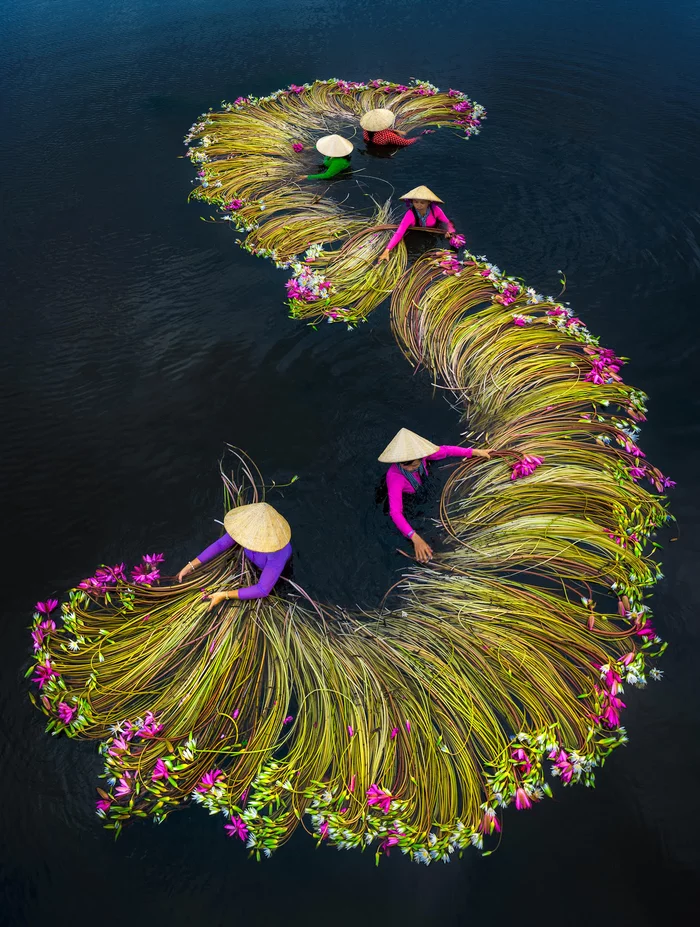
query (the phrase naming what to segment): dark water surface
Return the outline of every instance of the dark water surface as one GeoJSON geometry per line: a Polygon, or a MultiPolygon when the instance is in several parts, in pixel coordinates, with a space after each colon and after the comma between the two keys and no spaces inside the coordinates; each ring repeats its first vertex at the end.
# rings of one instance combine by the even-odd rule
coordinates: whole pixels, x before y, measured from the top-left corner
{"type": "Polygon", "coordinates": [[[3,924],[150,925],[448,925],[603,921],[626,925],[694,923],[700,870],[698,636],[699,495],[694,459],[700,446],[698,379],[700,9],[696,2],[461,0],[172,1],[0,0],[4,265],[2,273],[2,514],[6,539],[1,705],[0,920],[3,924]],[[629,746],[610,760],[595,792],[573,789],[525,814],[508,813],[500,852],[426,870],[393,857],[375,870],[372,857],[320,850],[302,833],[266,864],[253,864],[224,835],[220,820],[193,810],[176,815],[160,828],[134,825],[116,845],[93,816],[94,785],[101,765],[93,746],[46,737],[23,682],[32,602],[65,589],[101,563],[163,549],[173,570],[215,536],[221,496],[216,463],[226,440],[246,448],[270,480],[301,476],[281,502],[295,529],[297,580],[319,599],[372,606],[402,568],[396,542],[374,505],[377,453],[402,423],[443,441],[459,440],[457,417],[423,377],[412,377],[391,336],[385,307],[356,333],[331,325],[316,332],[285,317],[280,271],[239,251],[227,226],[199,222],[202,206],[185,202],[194,172],[181,156],[181,138],[197,114],[220,101],[328,76],[406,80],[412,76],[463,89],[490,111],[482,136],[466,143],[441,131],[389,161],[372,161],[370,171],[403,189],[425,181],[438,191],[475,250],[546,292],[556,291],[559,267],[568,275],[570,301],[603,343],[632,358],[626,375],[652,399],[641,445],[679,485],[672,499],[681,537],[664,552],[665,577],[653,601],[659,627],[670,642],[663,683],[628,697],[629,746]]]}

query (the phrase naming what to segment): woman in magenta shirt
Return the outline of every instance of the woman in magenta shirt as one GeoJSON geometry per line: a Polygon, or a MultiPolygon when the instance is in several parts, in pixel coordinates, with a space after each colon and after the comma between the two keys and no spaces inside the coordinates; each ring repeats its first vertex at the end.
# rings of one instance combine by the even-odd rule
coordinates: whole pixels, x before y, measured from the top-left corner
{"type": "Polygon", "coordinates": [[[224,600],[233,598],[245,600],[265,598],[270,594],[292,554],[291,540],[291,529],[288,523],[273,507],[266,503],[255,503],[238,507],[227,513],[224,520],[225,534],[186,565],[178,574],[179,583],[198,567],[212,560],[238,543],[242,546],[246,558],[262,571],[258,582],[250,586],[210,594],[210,610],[224,600]]]}
{"type": "Polygon", "coordinates": [[[434,228],[440,223],[445,226],[444,236],[449,238],[455,231],[455,227],[438,204],[442,202],[430,189],[424,186],[418,186],[399,199],[409,202],[409,207],[396,231],[379,259],[381,261],[388,261],[391,250],[401,241],[408,230],[412,228],[434,228]]]}
{"type": "Polygon", "coordinates": [[[489,451],[455,446],[437,446],[407,429],[402,428],[379,457],[379,461],[392,464],[387,472],[386,478],[390,516],[401,533],[413,542],[416,559],[421,562],[427,562],[433,555],[432,549],[413,529],[403,514],[403,497],[405,493],[414,494],[422,488],[428,475],[428,462],[449,457],[459,457],[466,458],[477,457],[489,459],[489,451]]]}

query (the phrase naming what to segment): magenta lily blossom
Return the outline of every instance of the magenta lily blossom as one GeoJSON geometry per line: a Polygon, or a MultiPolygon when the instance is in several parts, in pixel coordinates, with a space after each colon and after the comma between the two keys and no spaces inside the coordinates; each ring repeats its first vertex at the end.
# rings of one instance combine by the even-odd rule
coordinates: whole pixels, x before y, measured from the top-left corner
{"type": "Polygon", "coordinates": [[[36,611],[47,615],[51,613],[58,605],[58,600],[54,599],[49,599],[45,602],[37,602],[35,606],[36,611]]]}
{"type": "Polygon", "coordinates": [[[298,142],[294,142],[292,146],[294,152],[298,153],[302,152],[304,149],[304,145],[298,142]]]}
{"type": "Polygon", "coordinates": [[[150,779],[155,781],[162,779],[167,779],[169,775],[169,771],[163,759],[159,758],[156,763],[150,779]]]}
{"type": "Polygon", "coordinates": [[[537,468],[543,464],[544,460],[542,457],[531,455],[525,455],[522,460],[515,463],[511,469],[511,480],[523,478],[532,474],[537,468]]]}
{"type": "Polygon", "coordinates": [[[59,678],[59,673],[51,667],[48,657],[44,663],[38,663],[35,668],[36,675],[32,677],[32,681],[37,682],[41,690],[44,686],[54,677],[59,678]]]}
{"type": "Polygon", "coordinates": [[[285,725],[289,724],[289,723],[293,722],[294,719],[292,715],[287,715],[283,720],[282,724],[285,725]]]}
{"type": "Polygon", "coordinates": [[[517,810],[525,810],[531,808],[532,802],[524,788],[519,787],[516,792],[516,797],[515,802],[517,810]]]}
{"type": "Polygon", "coordinates": [[[115,796],[122,797],[131,794],[132,786],[130,779],[129,773],[126,773],[125,776],[119,779],[117,787],[115,790],[115,796]]]}
{"type": "Polygon", "coordinates": [[[77,708],[69,705],[65,702],[60,702],[58,706],[57,713],[59,720],[65,725],[70,724],[77,711],[77,708]]]}
{"type": "Polygon", "coordinates": [[[389,814],[391,803],[393,799],[393,795],[382,789],[376,784],[372,784],[366,793],[367,797],[367,802],[369,806],[378,806],[383,814],[389,814]]]}
{"type": "Polygon", "coordinates": [[[218,769],[212,769],[203,775],[198,786],[197,786],[196,791],[203,793],[214,787],[219,779],[223,778],[224,774],[222,770],[218,769]]]}
{"type": "Polygon", "coordinates": [[[223,825],[229,837],[237,836],[242,841],[246,841],[248,834],[248,829],[244,821],[239,816],[232,816],[229,824],[223,825]]]}
{"type": "Polygon", "coordinates": [[[390,735],[391,739],[395,739],[397,736],[399,732],[399,728],[395,726],[392,730],[390,735]]]}
{"type": "Polygon", "coordinates": [[[97,813],[103,816],[108,812],[111,806],[111,801],[104,799],[100,799],[96,801],[96,809],[97,813]]]}

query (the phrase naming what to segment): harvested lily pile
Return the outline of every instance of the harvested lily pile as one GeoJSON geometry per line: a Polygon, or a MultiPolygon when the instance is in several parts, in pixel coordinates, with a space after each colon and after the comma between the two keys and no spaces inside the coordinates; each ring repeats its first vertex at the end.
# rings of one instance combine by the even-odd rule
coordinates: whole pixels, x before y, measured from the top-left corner
{"type": "Polygon", "coordinates": [[[346,136],[353,137],[362,114],[377,107],[390,108],[396,115],[396,126],[404,130],[452,127],[467,137],[477,134],[486,111],[457,89],[442,92],[426,81],[413,81],[407,86],[377,79],[364,83],[333,79],[290,87],[261,98],[243,97],[203,114],[185,137],[188,155],[197,168],[198,180],[191,196],[219,208],[220,214],[240,235],[239,243],[252,254],[269,259],[282,269],[292,269],[293,276],[287,285],[290,314],[314,324],[320,321],[343,322],[352,327],[365,320],[368,314],[392,289],[406,264],[405,247],[400,244],[398,261],[390,266],[375,264],[390,236],[386,227],[392,219],[387,205],[364,217],[345,202],[352,173],[320,186],[299,178],[310,173],[316,163],[315,142],[329,131],[329,120],[339,125],[346,136]],[[317,279],[319,265],[325,270],[322,279],[317,279]]]}
{"type": "MultiPolygon", "coordinates": [[[[480,258],[442,253],[424,256],[397,283],[390,306],[395,334],[411,365],[424,364],[468,418],[471,438],[494,449],[492,460],[468,459],[455,470],[443,492],[440,511],[445,549],[426,567],[412,566],[394,592],[396,608],[357,616],[316,604],[291,582],[264,601],[227,601],[218,611],[208,613],[204,592],[245,581],[247,568],[237,552],[221,556],[181,586],[162,583],[162,554],[145,555],[137,567],[103,566],[65,597],[37,604],[33,625],[35,699],[54,733],[99,740],[106,772],[96,811],[116,833],[133,817],[163,818],[192,802],[223,816],[224,829],[259,858],[275,851],[300,824],[319,841],[344,849],[371,847],[378,858],[396,848],[418,862],[447,861],[471,844],[490,854],[503,826],[505,808],[527,809],[561,786],[593,784],[596,771],[627,736],[621,724],[624,689],[661,677],[653,663],[664,650],[645,599],[660,574],[653,558],[655,533],[668,519],[663,491],[674,484],[649,463],[636,443],[646,397],[622,381],[623,360],[601,345],[566,305],[536,293],[480,258]]],[[[236,479],[223,473],[226,507],[259,499],[259,476],[245,463],[236,479]]]]}

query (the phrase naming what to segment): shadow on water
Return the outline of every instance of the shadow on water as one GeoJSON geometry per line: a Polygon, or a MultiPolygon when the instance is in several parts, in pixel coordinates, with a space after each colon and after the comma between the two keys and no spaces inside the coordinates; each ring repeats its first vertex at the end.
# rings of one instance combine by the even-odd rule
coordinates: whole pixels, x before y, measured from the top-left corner
{"type": "Polygon", "coordinates": [[[8,544],[2,674],[0,921],[10,924],[124,922],[167,924],[302,924],[325,917],[337,924],[532,924],[562,912],[624,924],[677,923],[698,899],[698,732],[696,582],[700,536],[694,458],[698,445],[696,302],[700,260],[697,176],[700,20],[695,4],[589,0],[574,4],[496,0],[491,3],[282,0],[174,2],[0,0],[5,143],[2,149],[4,240],[2,355],[3,517],[8,544]],[[297,580],[318,598],[350,605],[376,603],[405,563],[375,497],[378,452],[401,423],[445,442],[460,438],[456,416],[423,375],[413,375],[392,341],[385,307],[356,333],[325,325],[317,332],[285,318],[281,273],[237,249],[228,228],[200,223],[201,206],[185,203],[193,172],[181,156],[180,140],[197,113],[221,100],[326,76],[422,78],[464,89],[490,110],[484,133],[467,143],[440,132],[388,159],[355,158],[376,177],[375,197],[427,182],[442,198],[471,247],[548,293],[564,269],[572,303],[603,343],[632,358],[628,376],[653,399],[642,446],[680,484],[673,501],[681,538],[665,552],[666,575],[653,601],[659,625],[670,642],[663,685],[628,697],[630,746],[610,761],[595,792],[569,790],[525,816],[509,812],[499,854],[424,871],[393,857],[375,871],[371,857],[319,850],[301,833],[268,864],[251,865],[214,820],[196,812],[180,814],[160,828],[134,827],[116,844],[99,827],[91,808],[99,762],[92,745],[50,739],[26,698],[27,626],[32,602],[69,586],[97,564],[163,548],[173,570],[214,535],[221,505],[216,465],[225,441],[245,447],[269,479],[299,478],[280,502],[295,528],[297,580]]]}

